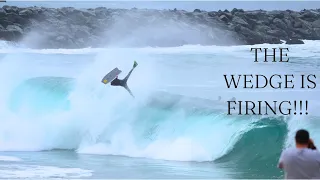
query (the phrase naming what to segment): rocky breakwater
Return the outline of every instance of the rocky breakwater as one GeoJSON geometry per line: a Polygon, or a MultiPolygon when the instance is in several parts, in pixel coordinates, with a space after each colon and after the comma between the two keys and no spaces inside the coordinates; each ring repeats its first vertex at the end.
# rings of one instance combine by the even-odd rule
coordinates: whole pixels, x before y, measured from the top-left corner
{"type": "Polygon", "coordinates": [[[57,8],[31,7],[25,8],[21,8],[14,6],[3,6],[0,10],[0,37],[4,40],[20,43],[31,48],[77,48],[92,47],[115,46],[121,47],[154,46],[176,46],[188,44],[217,45],[238,45],[268,43],[274,44],[282,42],[279,40],[287,40],[287,42],[297,44],[304,43],[298,39],[320,40],[320,10],[305,10],[298,12],[289,10],[283,11],[265,11],[261,10],[251,11],[244,11],[240,9],[234,9],[231,11],[206,12],[197,9],[192,12],[188,12],[183,10],[165,10],[129,9],[110,9],[103,7],[92,9],[76,9],[71,7],[57,8]]]}

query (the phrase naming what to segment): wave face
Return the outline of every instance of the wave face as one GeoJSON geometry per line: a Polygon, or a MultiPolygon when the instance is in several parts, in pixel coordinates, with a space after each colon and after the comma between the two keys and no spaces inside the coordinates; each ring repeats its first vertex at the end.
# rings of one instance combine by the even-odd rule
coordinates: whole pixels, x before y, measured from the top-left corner
{"type": "Polygon", "coordinates": [[[31,112],[36,114],[43,113],[48,113],[54,110],[68,110],[70,107],[69,102],[67,98],[72,87],[73,87],[73,83],[72,79],[60,77],[39,77],[35,78],[29,79],[22,83],[16,88],[14,90],[10,98],[9,104],[11,111],[18,111],[22,107],[27,106],[31,112]]]}
{"type": "MultiPolygon", "coordinates": [[[[275,66],[270,73],[270,65],[256,65],[250,61],[250,46],[228,47],[218,47],[186,46],[173,48],[109,49],[53,50],[37,50],[6,48],[1,49],[1,71],[2,89],[0,109],[0,151],[37,151],[61,149],[72,150],[78,153],[118,155],[180,161],[212,162],[234,168],[246,178],[260,178],[281,177],[275,166],[283,147],[292,145],[295,130],[302,127],[309,129],[317,144],[320,134],[316,133],[318,116],[313,109],[317,109],[317,96],[313,96],[313,92],[290,91],[278,92],[267,89],[256,91],[226,90],[222,77],[224,73],[262,72],[267,74],[281,72],[302,72],[296,65],[303,66],[305,72],[317,72],[315,51],[306,53],[308,46],[316,47],[317,42],[310,41],[300,46],[290,46],[290,48],[298,50],[291,54],[292,63],[275,66]],[[293,117],[227,116],[224,100],[234,97],[238,99],[249,98],[253,100],[261,98],[279,100],[292,97],[292,92],[300,98],[313,98],[310,116],[293,117]],[[135,100],[122,88],[103,85],[99,80],[115,66],[123,70],[120,79],[130,70],[133,60],[137,60],[139,64],[127,83],[135,96],[135,100]],[[222,96],[222,101],[215,100],[222,96]]],[[[276,45],[264,45],[271,48],[276,45]]]]}

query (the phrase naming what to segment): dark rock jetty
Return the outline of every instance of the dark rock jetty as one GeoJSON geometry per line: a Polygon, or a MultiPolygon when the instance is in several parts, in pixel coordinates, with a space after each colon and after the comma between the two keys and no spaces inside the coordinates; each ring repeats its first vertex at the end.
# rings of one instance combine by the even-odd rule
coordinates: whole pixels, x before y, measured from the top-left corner
{"type": "Polygon", "coordinates": [[[56,8],[34,7],[21,8],[14,6],[3,6],[0,10],[0,39],[22,44],[27,47],[32,48],[75,48],[117,46],[118,47],[139,47],[152,46],[165,47],[185,45],[190,44],[213,45],[249,45],[266,43],[275,44],[280,44],[282,39],[288,42],[286,44],[304,44],[300,39],[315,40],[320,40],[320,9],[312,10],[303,10],[299,12],[289,10],[283,11],[266,11],[262,10],[246,11],[239,9],[228,10],[215,12],[216,11],[207,12],[196,9],[192,12],[176,9],[172,10],[132,9],[109,9],[105,7],[101,7],[93,9],[77,9],[70,7],[56,8]]]}

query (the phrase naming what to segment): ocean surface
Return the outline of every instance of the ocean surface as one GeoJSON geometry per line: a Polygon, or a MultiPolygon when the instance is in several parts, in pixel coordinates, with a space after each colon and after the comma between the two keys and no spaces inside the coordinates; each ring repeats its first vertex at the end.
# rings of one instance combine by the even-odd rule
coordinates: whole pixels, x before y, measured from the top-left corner
{"type": "Polygon", "coordinates": [[[186,46],[170,48],[114,48],[63,50],[65,49],[37,50],[21,48],[2,43],[0,72],[2,84],[0,98],[1,123],[0,130],[0,178],[152,178],[275,178],[282,178],[282,173],[276,166],[282,148],[292,145],[293,135],[298,128],[308,128],[317,146],[320,142],[318,103],[318,88],[309,91],[298,89],[283,90],[261,89],[228,89],[223,74],[263,74],[267,76],[273,74],[319,74],[319,42],[306,40],[304,45],[267,45],[223,47],[215,46],[186,46]],[[284,116],[251,116],[227,115],[227,100],[233,97],[239,100],[309,100],[308,115],[284,116]],[[254,53],[249,50],[253,47],[289,47],[290,63],[254,63],[254,53]],[[131,68],[134,60],[139,63],[127,83],[136,97],[133,99],[125,89],[102,84],[100,79],[115,66],[123,71],[118,78],[123,78],[131,68]]]}
{"type": "MultiPolygon", "coordinates": [[[[148,179],[201,179],[224,178],[283,178],[283,173],[276,167],[282,149],[293,145],[293,137],[297,129],[304,128],[309,130],[316,146],[320,146],[319,86],[314,89],[301,89],[300,75],[314,74],[319,76],[320,41],[305,41],[304,45],[272,45],[266,44],[251,46],[206,46],[194,45],[166,48],[90,48],[69,50],[65,49],[30,49],[0,41],[0,79],[2,83],[0,97],[0,178],[29,178],[33,179],[46,178],[76,178],[80,179],[115,178],[148,179]],[[227,115],[228,107],[227,100],[233,98],[240,101],[280,101],[289,100],[308,101],[308,114],[286,116],[269,114],[261,116],[253,115],[227,115]],[[272,82],[273,86],[281,85],[281,89],[273,89],[269,86],[262,89],[228,88],[223,75],[259,74],[268,77],[274,74],[296,76],[294,89],[285,89],[285,78],[275,77],[272,82]],[[255,53],[249,50],[254,47],[263,48],[289,48],[289,62],[281,62],[255,63],[255,53]],[[118,78],[124,78],[133,65],[133,60],[139,63],[128,81],[128,85],[135,96],[133,99],[124,88],[102,84],[101,80],[104,75],[117,66],[122,72],[118,78]]],[[[259,52],[258,59],[263,60],[263,54],[259,52]]],[[[315,82],[319,84],[319,78],[315,82]]]]}

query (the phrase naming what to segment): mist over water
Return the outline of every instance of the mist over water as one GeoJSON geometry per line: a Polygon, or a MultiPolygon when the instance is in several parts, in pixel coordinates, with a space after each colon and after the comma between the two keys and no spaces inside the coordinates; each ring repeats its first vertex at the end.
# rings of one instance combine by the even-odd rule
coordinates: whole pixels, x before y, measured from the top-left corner
{"type": "MultiPolygon", "coordinates": [[[[183,173],[178,177],[212,177],[213,171],[222,177],[247,178],[261,178],[282,177],[276,166],[282,148],[292,145],[294,133],[299,128],[308,128],[316,144],[319,140],[318,88],[312,90],[300,89],[301,84],[298,78],[302,74],[314,74],[319,77],[318,53],[319,41],[305,41],[305,45],[271,45],[267,44],[250,46],[202,46],[197,44],[204,44],[208,35],[220,36],[205,27],[200,31],[191,28],[202,25],[189,22],[177,23],[168,19],[160,19],[156,26],[135,26],[133,14],[125,14],[110,28],[100,33],[113,34],[105,40],[109,43],[105,48],[65,49],[42,49],[38,50],[26,48],[21,44],[15,45],[1,41],[0,56],[0,79],[3,83],[0,95],[0,152],[19,151],[12,156],[23,156],[24,151],[36,152],[33,162],[45,157],[61,163],[74,162],[73,155],[96,162],[102,159],[108,164],[108,170],[117,168],[117,173],[110,173],[108,177],[117,175],[128,176],[135,170],[129,168],[138,168],[137,162],[147,163],[138,158],[162,164],[146,166],[146,170],[138,175],[133,173],[132,177],[151,176],[148,172],[158,171],[173,166],[174,171],[183,173]],[[239,101],[264,101],[309,100],[308,115],[288,116],[275,116],[227,115],[228,107],[226,101],[234,97],[239,101]],[[248,89],[242,88],[244,80],[240,80],[240,87],[236,89],[228,89],[223,75],[243,75],[246,74],[261,74],[268,77],[274,74],[293,74],[297,78],[294,82],[296,89],[274,89],[269,87],[261,89],[248,89]],[[270,48],[289,47],[289,63],[254,63],[254,52],[249,52],[252,47],[270,48]],[[116,67],[123,71],[118,77],[123,79],[132,67],[133,61],[137,61],[139,65],[133,72],[127,84],[135,96],[134,100],[125,89],[102,84],[101,80],[104,75],[116,67]],[[149,47],[145,45],[170,40],[175,42],[184,41],[194,45],[187,45],[171,47],[149,47]],[[137,165],[123,170],[119,164],[132,165],[137,165]],[[147,33],[159,35],[157,40],[147,33]],[[55,152],[61,156],[55,157],[55,152]],[[130,28],[124,29],[125,24],[130,28]],[[161,24],[167,25],[164,29],[161,24]]],[[[63,170],[59,168],[46,166],[36,169],[32,166],[9,165],[9,169],[35,173],[53,170],[47,177],[56,177],[59,172],[79,174],[83,177],[90,177],[93,171],[80,169],[63,170]]],[[[17,157],[0,156],[0,173],[10,178],[23,176],[8,171],[1,162],[21,162],[17,157]]],[[[24,42],[37,43],[42,40],[31,33],[24,42]]],[[[284,78],[274,78],[273,85],[284,84],[284,78]]],[[[89,164],[85,169],[92,169],[95,165],[89,164]]],[[[259,53],[258,59],[263,59],[263,53],[259,53]]],[[[164,177],[173,177],[171,170],[169,175],[164,177]]],[[[214,2],[218,4],[232,2],[214,2]]],[[[23,2],[13,2],[20,5],[23,2]]],[[[38,2],[43,5],[48,2],[38,2]]]]}
{"type": "MultiPolygon", "coordinates": [[[[234,89],[227,89],[223,74],[244,74],[257,73],[267,75],[278,73],[302,73],[298,67],[290,64],[303,62],[298,59],[306,53],[294,53],[300,46],[290,46],[290,56],[292,63],[284,64],[258,64],[253,62],[254,54],[249,51],[249,46],[235,47],[220,47],[185,46],[173,48],[108,49],[100,49],[92,54],[88,51],[86,60],[78,59],[76,51],[62,50],[55,52],[48,50],[33,50],[21,49],[6,55],[1,62],[3,70],[1,77],[8,83],[3,88],[1,110],[2,114],[1,139],[1,150],[32,150],[73,149],[80,153],[91,153],[121,155],[185,161],[211,161],[222,156],[240,139],[242,134],[254,128],[253,122],[258,122],[261,117],[253,116],[227,116],[227,104],[224,102],[234,96],[238,100],[272,100],[306,99],[311,101],[310,106],[310,116],[302,116],[296,119],[307,118],[317,116],[316,111],[311,111],[317,108],[316,90],[308,92],[289,90],[260,89],[256,90],[234,89]],[[137,98],[133,99],[124,89],[116,87],[106,86],[100,82],[105,73],[116,67],[123,70],[119,78],[123,78],[132,66],[133,60],[138,61],[139,65],[130,78],[128,85],[137,98]],[[223,136],[212,145],[212,137],[223,136]],[[49,57],[60,58],[59,62],[51,61],[49,57]],[[217,102],[218,96],[222,97],[222,102],[217,102]],[[13,81],[8,81],[4,78],[10,77],[13,81]],[[166,146],[165,150],[158,148],[166,146]],[[44,56],[49,58],[43,60],[44,56]]],[[[304,73],[315,73],[315,66],[305,65],[304,73]]],[[[303,46],[315,46],[314,42],[310,42],[303,46]]],[[[264,47],[274,47],[274,45],[264,45],[264,47]]],[[[313,57],[308,57],[311,62],[313,57]]],[[[82,50],[77,51],[83,54],[82,50]]]]}
{"type": "MultiPolygon", "coordinates": [[[[275,164],[283,147],[291,145],[295,130],[302,127],[309,129],[317,144],[318,110],[317,88],[309,91],[301,89],[283,89],[277,90],[269,88],[259,89],[228,89],[223,74],[262,74],[268,77],[273,74],[317,74],[318,64],[314,48],[319,42],[307,41],[305,45],[267,45],[222,47],[218,46],[185,46],[169,48],[119,48],[64,50],[39,50],[11,47],[2,49],[1,78],[6,84],[2,86],[1,105],[0,151],[38,151],[64,149],[80,154],[113,155],[122,155],[133,158],[138,157],[162,160],[208,162],[221,163],[256,177],[280,176],[275,164]],[[260,100],[264,101],[301,100],[309,100],[309,115],[288,117],[272,116],[227,116],[227,101],[233,97],[237,100],[260,100]],[[254,63],[254,52],[250,52],[250,47],[289,47],[290,63],[254,63]],[[101,84],[101,78],[115,66],[123,71],[118,78],[123,78],[131,68],[135,59],[139,64],[130,77],[128,84],[136,98],[134,99],[122,88],[101,84]],[[260,155],[268,161],[268,165],[262,165],[267,162],[259,160],[260,155]],[[256,163],[255,169],[248,170],[252,163],[256,163]],[[248,152],[256,154],[244,159],[248,152]],[[272,167],[272,171],[263,170],[272,167]],[[309,48],[313,47],[312,53],[309,48]],[[218,101],[220,95],[222,100],[218,101]]],[[[258,58],[264,58],[261,53],[258,58]]],[[[243,173],[242,177],[249,177],[243,173]]]]}

